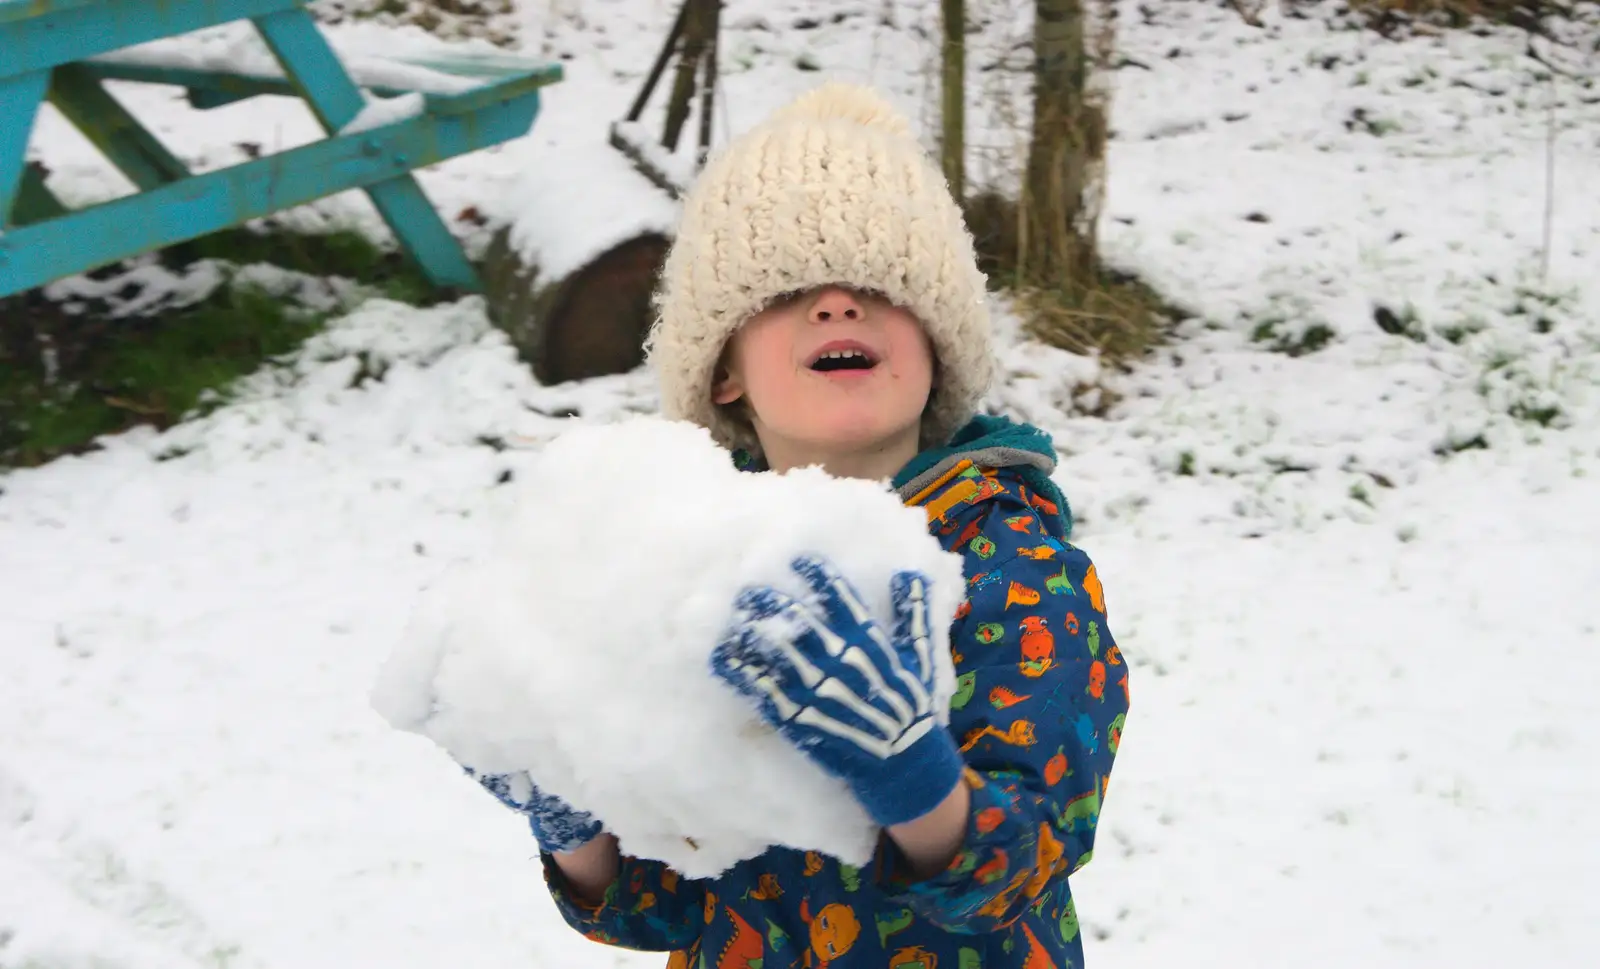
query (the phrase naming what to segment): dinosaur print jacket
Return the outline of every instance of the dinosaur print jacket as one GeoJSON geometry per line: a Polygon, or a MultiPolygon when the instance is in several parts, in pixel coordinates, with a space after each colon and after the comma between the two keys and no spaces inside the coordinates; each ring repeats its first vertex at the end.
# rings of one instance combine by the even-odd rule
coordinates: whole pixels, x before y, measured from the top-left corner
{"type": "Polygon", "coordinates": [[[1083,966],[1082,944],[1067,876],[1088,862],[1128,706],[1128,666],[1108,630],[1101,583],[1087,555],[1068,543],[1071,513],[1049,476],[1055,452],[1044,432],[1000,418],[983,417],[962,431],[951,446],[922,454],[894,480],[902,499],[925,509],[930,531],[964,558],[969,591],[952,628],[951,645],[959,679],[949,726],[965,758],[972,805],[963,846],[945,872],[919,882],[886,835],[868,869],[859,869],[817,853],[775,847],[711,880],[684,879],[660,862],[624,856],[618,878],[595,906],[574,897],[552,858],[544,857],[547,883],[567,923],[592,940],[633,949],[671,952],[667,969],[1062,969],[1083,966]]]}

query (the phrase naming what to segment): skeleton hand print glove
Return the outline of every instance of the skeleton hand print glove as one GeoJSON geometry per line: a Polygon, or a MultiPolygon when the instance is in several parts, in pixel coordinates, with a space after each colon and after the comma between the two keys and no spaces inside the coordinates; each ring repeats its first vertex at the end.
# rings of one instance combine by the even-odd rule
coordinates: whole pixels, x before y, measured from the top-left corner
{"type": "Polygon", "coordinates": [[[895,628],[889,637],[867,612],[854,588],[825,560],[801,556],[792,566],[814,592],[809,602],[800,602],[770,587],[747,588],[736,601],[736,617],[710,660],[714,673],[756,703],[761,717],[827,772],[844,780],[873,819],[884,827],[918,818],[935,808],[956,786],[964,765],[950,734],[936,721],[933,700],[934,669],[927,611],[928,578],[917,571],[897,573],[890,584],[895,628]]]}
{"type": "Polygon", "coordinates": [[[601,832],[602,824],[587,813],[573,808],[558,797],[541,793],[526,771],[503,774],[479,774],[470,767],[464,767],[465,771],[506,806],[526,816],[540,849],[549,853],[573,851],[594,839],[601,832]]]}

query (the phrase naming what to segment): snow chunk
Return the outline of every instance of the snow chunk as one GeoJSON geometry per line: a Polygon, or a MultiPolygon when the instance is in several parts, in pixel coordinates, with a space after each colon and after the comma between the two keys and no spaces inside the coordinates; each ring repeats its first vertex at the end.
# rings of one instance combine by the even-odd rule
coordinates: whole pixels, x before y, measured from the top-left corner
{"type": "Polygon", "coordinates": [[[347,124],[340,130],[340,134],[355,134],[401,122],[421,115],[426,107],[426,97],[418,91],[390,98],[367,98],[365,107],[347,124]]]}
{"type": "Polygon", "coordinates": [[[406,636],[379,674],[372,703],[393,726],[430,737],[462,762],[488,772],[528,771],[543,788],[599,816],[629,854],[663,860],[688,877],[711,877],[775,844],[820,851],[861,866],[871,860],[876,828],[840,781],[828,776],[758,719],[751,705],[710,673],[708,661],[743,586],[767,583],[799,597],[808,592],[789,564],[802,551],[827,555],[854,582],[880,622],[890,618],[889,582],[896,570],[922,569],[932,580],[930,621],[936,631],[937,703],[944,723],[955,683],[947,636],[964,588],[961,557],[945,552],[926,530],[925,516],[876,482],[832,478],[814,467],[781,475],[740,473],[702,428],[652,417],[572,430],[549,443],[493,526],[498,539],[491,554],[454,572],[423,594],[406,636]]]}

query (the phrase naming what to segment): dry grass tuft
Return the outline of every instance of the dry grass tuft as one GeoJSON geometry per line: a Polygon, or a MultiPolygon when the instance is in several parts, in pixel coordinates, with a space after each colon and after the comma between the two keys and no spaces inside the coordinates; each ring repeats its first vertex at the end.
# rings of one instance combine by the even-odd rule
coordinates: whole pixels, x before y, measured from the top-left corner
{"type": "Polygon", "coordinates": [[[1117,365],[1137,358],[1162,342],[1183,314],[1148,285],[1127,274],[1098,264],[1087,281],[1063,278],[1045,286],[1028,280],[1018,272],[1017,203],[995,192],[983,192],[968,199],[966,217],[977,247],[980,265],[994,286],[1014,292],[1027,333],[1044,343],[1079,354],[1095,353],[1117,365]]]}

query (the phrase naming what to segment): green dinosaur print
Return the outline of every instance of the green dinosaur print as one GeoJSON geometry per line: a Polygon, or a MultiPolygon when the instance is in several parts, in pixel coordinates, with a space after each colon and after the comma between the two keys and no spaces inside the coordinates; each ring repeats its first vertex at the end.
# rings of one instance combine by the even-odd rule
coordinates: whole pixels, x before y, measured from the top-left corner
{"type": "Polygon", "coordinates": [[[986,645],[1002,641],[1005,634],[1004,626],[999,623],[982,623],[978,627],[974,636],[979,642],[986,645]]]}
{"type": "Polygon", "coordinates": [[[914,918],[913,912],[905,907],[886,914],[878,914],[875,918],[881,946],[887,949],[889,938],[894,935],[907,929],[913,924],[914,918]]]}
{"type": "Polygon", "coordinates": [[[977,868],[978,858],[975,852],[963,850],[953,864],[951,870],[960,875],[967,875],[977,868]]]}
{"type": "Polygon", "coordinates": [[[1078,936],[1080,928],[1074,902],[1069,899],[1065,909],[1060,918],[1059,929],[1064,943],[1070,943],[1078,936]]]}
{"type": "Polygon", "coordinates": [[[958,950],[958,969],[982,969],[982,962],[980,953],[975,949],[964,947],[958,950]]]}
{"type": "Polygon", "coordinates": [[[1108,742],[1110,751],[1114,756],[1118,752],[1126,718],[1126,713],[1119,713],[1112,721],[1108,728],[1108,742]]]}
{"type": "Polygon", "coordinates": [[[788,943],[788,934],[774,922],[767,920],[768,927],[767,938],[768,944],[774,952],[782,951],[788,943]]]}
{"type": "Polygon", "coordinates": [[[969,545],[970,550],[981,559],[987,559],[993,556],[996,550],[995,542],[981,535],[972,539],[969,545]]]}
{"type": "Polygon", "coordinates": [[[1091,656],[1097,658],[1100,650],[1100,631],[1097,621],[1092,620],[1088,622],[1087,633],[1087,645],[1091,656]]]}
{"type": "Polygon", "coordinates": [[[1100,800],[1096,790],[1091,790],[1068,801],[1063,810],[1056,820],[1057,829],[1070,833],[1092,830],[1096,825],[1100,811],[1100,800]]]}
{"type": "Polygon", "coordinates": [[[969,703],[975,691],[976,681],[976,671],[968,671],[957,678],[957,688],[951,700],[951,709],[956,710],[961,710],[969,703]]]}
{"type": "Polygon", "coordinates": [[[1036,916],[1042,917],[1046,906],[1051,896],[1052,892],[1046,891],[1040,895],[1030,907],[1032,913],[1036,916]]]}
{"type": "Polygon", "coordinates": [[[1066,566],[1064,565],[1058,574],[1048,577],[1045,583],[1047,592],[1053,595],[1066,594],[1075,594],[1075,590],[1067,575],[1066,566]]]}
{"type": "Polygon", "coordinates": [[[842,863],[838,866],[845,891],[853,893],[860,889],[860,868],[847,864],[842,863]]]}

